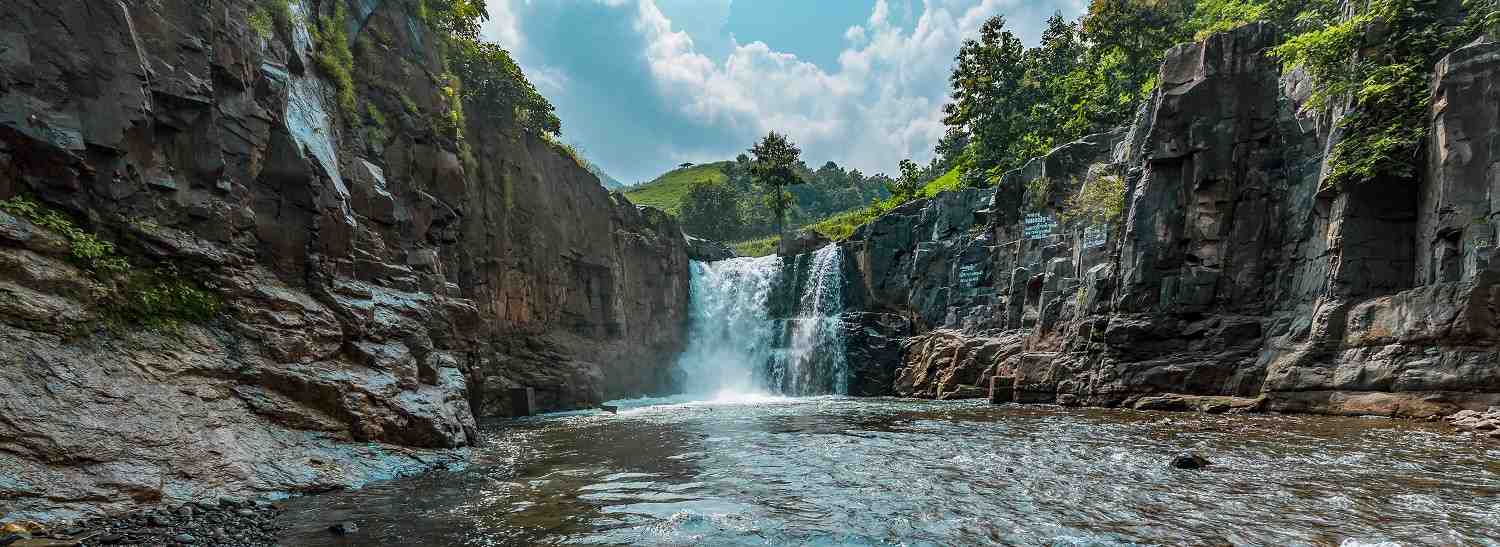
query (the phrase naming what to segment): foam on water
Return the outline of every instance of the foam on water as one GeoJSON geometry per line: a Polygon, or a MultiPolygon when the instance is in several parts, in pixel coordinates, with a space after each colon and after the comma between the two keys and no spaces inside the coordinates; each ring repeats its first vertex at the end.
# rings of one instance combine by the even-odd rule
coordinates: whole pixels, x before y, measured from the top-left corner
{"type": "Polygon", "coordinates": [[[698,399],[726,403],[746,400],[753,404],[767,401],[755,398],[771,394],[798,396],[847,393],[849,375],[842,333],[842,255],[837,246],[828,245],[813,254],[805,268],[795,267],[776,256],[740,258],[708,263],[692,262],[688,346],[677,362],[685,394],[698,399]],[[779,287],[797,289],[790,307],[792,317],[772,317],[772,300],[779,287]]]}

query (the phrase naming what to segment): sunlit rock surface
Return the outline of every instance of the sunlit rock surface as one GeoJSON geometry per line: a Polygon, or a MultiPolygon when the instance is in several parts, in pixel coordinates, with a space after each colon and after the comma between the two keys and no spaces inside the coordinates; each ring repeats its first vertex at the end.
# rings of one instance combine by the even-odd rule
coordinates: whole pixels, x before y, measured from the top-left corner
{"type": "Polygon", "coordinates": [[[674,220],[605,192],[596,178],[549,143],[471,114],[463,144],[431,122],[450,115],[437,50],[405,2],[359,2],[346,28],[355,53],[357,113],[342,111],[330,81],[314,66],[307,12],[330,15],[336,2],[292,1],[293,24],[262,38],[244,22],[258,4],[252,0],[0,2],[0,200],[24,194],[115,244],[136,268],[171,266],[224,300],[221,319],[169,333],[97,328],[97,294],[88,275],[71,262],[66,238],[11,214],[0,218],[0,516],[60,516],[220,495],[307,491],[348,487],[461,459],[475,438],[475,417],[507,413],[507,387],[533,386],[542,410],[578,408],[619,396],[670,391],[670,361],[683,345],[688,276],[686,245],[674,220]],[[386,112],[382,128],[365,113],[386,112]]]}
{"type": "Polygon", "coordinates": [[[1062,146],[1003,177],[997,189],[967,189],[905,204],[862,228],[846,242],[851,300],[862,309],[910,319],[915,335],[898,355],[864,367],[895,378],[884,393],[933,398],[984,397],[993,375],[1002,377],[1013,401],[1171,409],[1234,408],[1346,414],[1430,416],[1486,407],[1500,400],[1499,273],[1489,266],[1496,238],[1489,195],[1493,194],[1494,91],[1500,72],[1500,49],[1483,41],[1455,51],[1436,66],[1427,171],[1409,179],[1382,179],[1352,188],[1327,188],[1322,179],[1325,152],[1338,137],[1334,120],[1302,110],[1309,84],[1300,72],[1286,73],[1265,53],[1278,31],[1269,25],[1253,24],[1172,49],[1160,71],[1160,87],[1131,126],[1062,146]],[[1127,193],[1124,217],[1107,226],[1062,218],[1063,205],[1080,188],[1111,176],[1123,177],[1127,193]]]}

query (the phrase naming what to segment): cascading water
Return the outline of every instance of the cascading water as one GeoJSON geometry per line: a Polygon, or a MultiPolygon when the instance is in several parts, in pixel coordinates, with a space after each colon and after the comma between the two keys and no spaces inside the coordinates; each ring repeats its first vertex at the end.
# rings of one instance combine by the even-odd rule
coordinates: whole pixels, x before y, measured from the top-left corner
{"type": "Polygon", "coordinates": [[[693,395],[720,395],[764,392],[787,395],[844,394],[850,381],[840,319],[843,310],[841,250],[829,244],[809,257],[783,259],[777,256],[732,259],[710,263],[693,262],[692,267],[689,342],[678,363],[686,393],[693,395]]]}

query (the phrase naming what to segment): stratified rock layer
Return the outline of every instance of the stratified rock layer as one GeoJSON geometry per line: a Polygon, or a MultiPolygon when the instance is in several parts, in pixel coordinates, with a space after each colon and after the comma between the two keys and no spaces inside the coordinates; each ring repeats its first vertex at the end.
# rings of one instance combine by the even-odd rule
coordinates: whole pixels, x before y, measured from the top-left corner
{"type": "Polygon", "coordinates": [[[688,280],[687,247],[673,219],[605,192],[596,178],[555,147],[485,113],[495,105],[469,105],[470,117],[457,118],[434,40],[406,2],[372,1],[344,3],[346,34],[355,54],[354,110],[339,106],[332,80],[317,67],[308,21],[334,14],[342,0],[291,1],[291,17],[264,37],[245,23],[263,3],[250,0],[0,2],[0,200],[24,195],[116,245],[137,269],[171,266],[225,302],[220,320],[171,332],[101,327],[95,280],[71,259],[68,240],[15,214],[0,213],[0,515],[51,517],[218,496],[347,487],[456,460],[477,440],[475,417],[508,413],[507,387],[533,387],[541,410],[578,408],[610,398],[670,390],[668,368],[682,344],[688,280]],[[465,140],[448,123],[466,118],[465,140]]]}
{"type": "Polygon", "coordinates": [[[1494,113],[1500,81],[1500,45],[1480,42],[1454,52],[1434,67],[1432,128],[1426,172],[1411,178],[1383,178],[1344,189],[1323,185],[1325,152],[1339,137],[1335,118],[1303,110],[1309,83],[1300,72],[1286,73],[1265,52],[1277,40],[1274,26],[1253,24],[1170,50],[1160,72],[1160,87],[1130,127],[1065,145],[1003,177],[997,190],[964,190],[904,205],[863,228],[847,241],[850,303],[910,319],[916,333],[900,356],[872,366],[896,377],[889,392],[913,397],[985,397],[995,375],[1000,400],[1173,409],[1258,409],[1322,413],[1430,416],[1488,407],[1500,398],[1500,270],[1489,264],[1496,240],[1493,142],[1500,138],[1494,113]],[[1120,221],[1097,225],[1059,215],[1071,194],[1117,176],[1127,189],[1126,211],[1120,221]]]}

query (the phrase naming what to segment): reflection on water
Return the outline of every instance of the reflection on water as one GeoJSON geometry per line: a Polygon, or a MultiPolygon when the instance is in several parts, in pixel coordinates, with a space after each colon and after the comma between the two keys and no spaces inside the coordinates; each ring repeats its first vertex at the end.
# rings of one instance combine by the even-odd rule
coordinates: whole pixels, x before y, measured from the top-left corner
{"type": "Polygon", "coordinates": [[[764,545],[932,545],[1013,544],[1082,545],[1191,544],[1363,545],[1389,541],[1409,545],[1500,545],[1500,449],[1480,441],[1450,436],[1437,427],[1382,419],[1171,414],[875,399],[819,398],[747,398],[691,403],[663,399],[628,401],[618,415],[578,412],[491,423],[471,468],[380,484],[361,491],[296,499],[285,517],[291,545],[498,545],[531,544],[764,545]],[[1176,471],[1165,466],[1172,454],[1194,450],[1215,462],[1205,471],[1176,471]],[[358,521],[360,534],[342,539],[323,531],[329,523],[358,521]]]}

